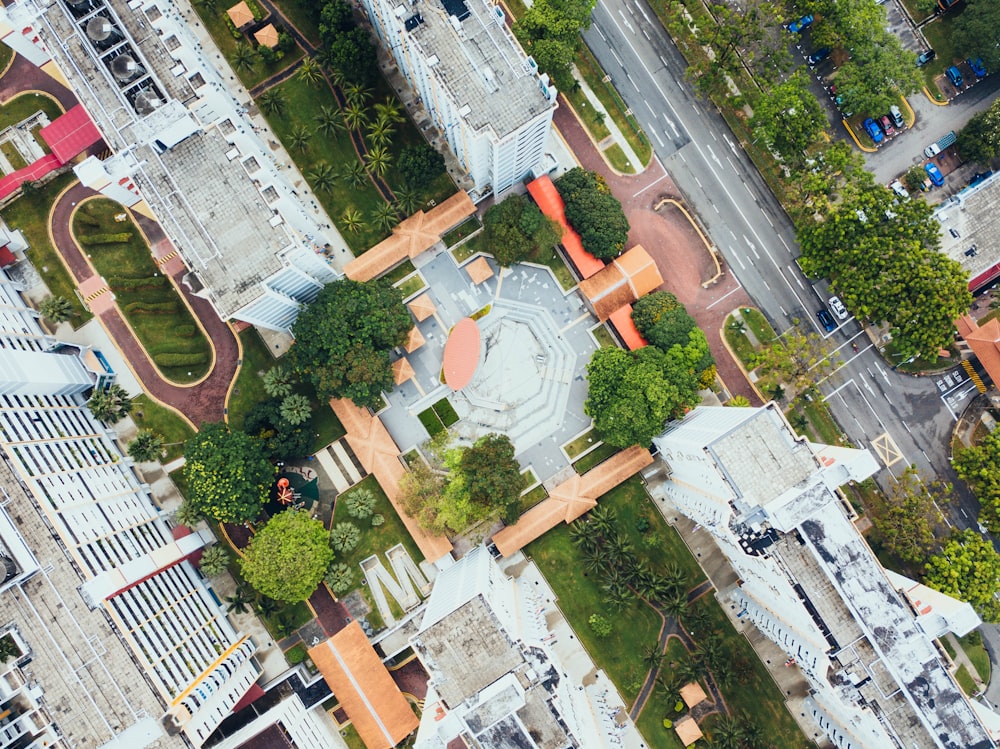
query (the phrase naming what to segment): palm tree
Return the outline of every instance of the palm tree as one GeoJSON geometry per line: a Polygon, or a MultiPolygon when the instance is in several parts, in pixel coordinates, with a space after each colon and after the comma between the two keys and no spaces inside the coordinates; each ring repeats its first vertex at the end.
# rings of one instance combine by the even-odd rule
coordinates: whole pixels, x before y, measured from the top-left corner
{"type": "Polygon", "coordinates": [[[235,612],[244,613],[248,611],[248,605],[253,602],[253,598],[248,587],[244,584],[239,584],[233,595],[224,597],[228,604],[227,608],[227,612],[231,613],[235,612]]]}
{"type": "Polygon", "coordinates": [[[679,619],[685,616],[687,612],[688,606],[687,596],[683,592],[679,592],[671,596],[665,598],[661,603],[664,612],[675,619],[679,619]]]}
{"type": "Polygon", "coordinates": [[[297,73],[298,77],[310,86],[314,86],[323,80],[323,72],[319,63],[312,57],[306,57],[303,61],[297,73]]]}
{"type": "Polygon", "coordinates": [[[91,397],[87,402],[88,407],[95,418],[101,421],[114,423],[125,417],[131,410],[132,404],[127,392],[119,385],[115,384],[104,390],[95,390],[91,397]]]}
{"type": "Polygon", "coordinates": [[[337,176],[346,180],[352,187],[359,188],[369,181],[369,176],[364,163],[360,159],[349,163],[344,171],[337,176]]]}
{"type": "Polygon", "coordinates": [[[174,511],[174,521],[179,524],[192,528],[201,520],[202,514],[190,501],[186,500],[174,511]]]}
{"type": "Polygon", "coordinates": [[[127,449],[128,455],[138,462],[151,462],[157,460],[160,456],[163,446],[163,437],[147,428],[139,431],[134,439],[128,443],[127,449]]]}
{"type": "Polygon", "coordinates": [[[752,719],[749,715],[742,713],[739,718],[740,725],[742,726],[743,734],[742,742],[745,749],[762,749],[765,745],[765,735],[759,724],[752,719]]]}
{"type": "Polygon", "coordinates": [[[751,404],[749,400],[746,396],[740,395],[736,395],[731,398],[727,401],[725,405],[732,407],[749,407],[751,404]]]}
{"type": "Polygon", "coordinates": [[[331,136],[346,129],[344,121],[344,117],[339,107],[328,105],[322,105],[316,119],[318,130],[325,136],[331,136]]]}
{"type": "Polygon", "coordinates": [[[658,642],[655,646],[647,646],[643,648],[643,662],[649,670],[653,670],[659,668],[665,658],[665,654],[661,649],[658,642]]]}
{"type": "Polygon", "coordinates": [[[272,398],[284,398],[291,394],[293,385],[293,377],[290,370],[281,365],[277,365],[263,373],[262,380],[264,389],[268,396],[272,398]]]}
{"type": "Polygon", "coordinates": [[[198,564],[199,568],[204,575],[208,577],[213,577],[221,574],[227,570],[232,557],[229,551],[223,546],[217,543],[204,550],[198,564]]]}
{"type": "Polygon", "coordinates": [[[382,230],[388,231],[398,223],[399,219],[394,204],[383,202],[377,205],[373,210],[371,215],[373,225],[382,230]]]}
{"type": "Polygon", "coordinates": [[[666,565],[659,576],[660,581],[664,588],[668,588],[677,591],[685,591],[688,586],[689,579],[687,573],[675,563],[671,562],[666,565]]]}
{"type": "Polygon", "coordinates": [[[367,120],[366,111],[363,106],[353,104],[349,103],[347,107],[344,108],[343,113],[344,119],[348,127],[353,130],[359,130],[363,128],[367,120]]]}
{"type": "Polygon", "coordinates": [[[229,59],[234,68],[238,72],[252,72],[256,66],[259,58],[257,51],[248,42],[238,42],[229,59]]]}
{"type": "Polygon", "coordinates": [[[307,151],[313,134],[311,130],[303,123],[297,122],[290,128],[289,135],[289,146],[301,152],[307,151]]]}
{"type": "Polygon", "coordinates": [[[710,732],[712,746],[721,749],[740,749],[744,738],[744,733],[743,728],[739,720],[732,716],[723,716],[714,723],[710,732]]]}
{"type": "Polygon", "coordinates": [[[416,209],[419,203],[419,198],[415,192],[407,188],[401,188],[395,191],[395,203],[403,214],[407,216],[412,215],[416,209]]]}
{"type": "Polygon", "coordinates": [[[271,88],[262,93],[258,98],[258,108],[266,115],[278,115],[282,113],[285,107],[286,102],[283,93],[279,90],[275,88],[271,88]]]}
{"type": "Polygon", "coordinates": [[[280,414],[282,419],[292,426],[297,426],[306,422],[311,417],[311,407],[309,399],[305,396],[298,394],[293,394],[286,397],[282,402],[280,408],[280,414]]]}
{"type": "Polygon", "coordinates": [[[54,323],[59,323],[71,319],[76,313],[72,303],[68,298],[56,295],[48,297],[41,302],[39,306],[39,313],[46,319],[54,323]]]}
{"type": "Polygon", "coordinates": [[[366,162],[368,169],[378,177],[383,177],[392,161],[392,154],[384,146],[376,146],[368,151],[366,155],[366,162]]]}
{"type": "Polygon", "coordinates": [[[675,673],[684,684],[699,680],[705,673],[705,669],[704,664],[697,660],[689,657],[677,666],[675,673]]]}
{"type": "Polygon", "coordinates": [[[618,533],[615,533],[605,539],[604,551],[610,563],[615,566],[625,567],[627,559],[631,556],[633,549],[632,544],[628,537],[618,533]]]}
{"type": "Polygon", "coordinates": [[[601,550],[596,545],[588,548],[581,549],[582,564],[586,573],[599,573],[604,572],[607,568],[607,564],[604,556],[601,550]]]}
{"type": "Polygon", "coordinates": [[[617,519],[616,514],[613,508],[607,505],[599,505],[588,513],[589,522],[593,524],[601,535],[609,535],[614,528],[617,519]]]}
{"type": "Polygon", "coordinates": [[[375,103],[374,108],[377,118],[383,118],[390,122],[399,124],[405,121],[405,117],[397,100],[390,96],[386,96],[385,100],[381,103],[375,103]]]}
{"type": "Polygon", "coordinates": [[[378,117],[375,121],[371,122],[368,126],[368,140],[373,146],[380,147],[387,146],[395,130],[392,123],[382,117],[378,117]]]}
{"type": "Polygon", "coordinates": [[[276,613],[281,607],[279,603],[273,599],[263,595],[259,595],[256,602],[256,609],[260,615],[267,617],[276,613]]]}
{"type": "Polygon", "coordinates": [[[725,653],[721,639],[715,633],[711,633],[701,639],[695,652],[696,657],[703,661],[709,669],[714,669],[721,663],[725,656],[725,653]]]}
{"type": "Polygon", "coordinates": [[[366,88],[363,84],[357,83],[352,83],[345,86],[343,90],[349,104],[353,106],[359,106],[363,107],[370,100],[372,93],[371,89],[366,88]]]}
{"type": "Polygon", "coordinates": [[[632,602],[633,596],[632,591],[625,585],[618,585],[608,589],[603,598],[602,601],[618,613],[623,610],[632,602]]]}
{"type": "Polygon", "coordinates": [[[311,171],[307,175],[312,183],[315,190],[318,191],[328,192],[333,188],[336,177],[336,173],[333,167],[325,161],[322,161],[317,163],[311,171]]]}
{"type": "Polygon", "coordinates": [[[341,214],[341,222],[345,228],[352,232],[356,232],[363,228],[365,224],[360,209],[348,208],[341,214]]]}

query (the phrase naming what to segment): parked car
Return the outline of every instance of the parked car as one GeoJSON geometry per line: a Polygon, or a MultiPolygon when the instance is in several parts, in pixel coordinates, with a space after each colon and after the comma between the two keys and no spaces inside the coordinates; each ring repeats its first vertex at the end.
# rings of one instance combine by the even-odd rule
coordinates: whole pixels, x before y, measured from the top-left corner
{"type": "Polygon", "coordinates": [[[905,122],[901,112],[898,106],[892,105],[889,111],[889,115],[897,129],[901,129],[905,126],[905,122]]]}
{"type": "Polygon", "coordinates": [[[936,186],[942,186],[944,183],[944,178],[939,168],[933,163],[927,163],[924,168],[932,182],[936,186]]]}
{"type": "Polygon", "coordinates": [[[828,58],[832,51],[830,47],[824,47],[817,50],[807,57],[807,62],[810,66],[814,66],[828,58]]]}
{"type": "Polygon", "coordinates": [[[827,309],[821,309],[817,311],[817,316],[822,326],[827,333],[832,332],[837,328],[837,324],[827,309]]]}
{"type": "Polygon", "coordinates": [[[830,307],[838,319],[845,320],[849,317],[849,313],[844,305],[841,301],[838,296],[833,296],[827,301],[830,307]]]}
{"type": "Polygon", "coordinates": [[[963,84],[963,76],[957,66],[952,65],[945,71],[948,79],[955,88],[961,88],[963,84]]]}
{"type": "Polygon", "coordinates": [[[931,61],[936,58],[936,53],[934,49],[930,49],[918,55],[916,62],[917,66],[921,67],[927,64],[931,61]]]}
{"type": "Polygon", "coordinates": [[[926,158],[932,158],[940,153],[942,149],[939,144],[935,142],[926,147],[923,152],[926,158]]]}
{"type": "Polygon", "coordinates": [[[908,190],[904,187],[901,181],[897,179],[890,183],[889,188],[898,196],[902,198],[908,198],[909,194],[908,190]]]}
{"type": "Polygon", "coordinates": [[[969,181],[968,186],[972,187],[979,184],[991,176],[992,176],[993,172],[989,170],[985,172],[977,172],[971,177],[969,181]]]}
{"type": "Polygon", "coordinates": [[[863,123],[863,127],[866,132],[874,143],[875,145],[879,145],[883,139],[883,133],[873,118],[867,118],[863,123]]]}
{"type": "Polygon", "coordinates": [[[976,75],[979,80],[987,76],[987,71],[983,65],[982,58],[977,58],[974,60],[968,58],[967,62],[975,75],[976,75]]]}
{"type": "Polygon", "coordinates": [[[853,116],[853,112],[845,111],[843,107],[844,100],[842,94],[837,93],[836,85],[831,85],[829,88],[829,93],[834,100],[837,107],[841,112],[844,117],[849,117],[853,116]]]}
{"type": "Polygon", "coordinates": [[[787,27],[788,31],[792,33],[800,33],[807,28],[812,25],[814,19],[811,14],[807,14],[797,20],[790,23],[787,27]]]}
{"type": "Polygon", "coordinates": [[[881,129],[882,129],[886,136],[891,136],[895,134],[895,130],[892,121],[888,115],[884,115],[878,119],[878,123],[881,129]]]}

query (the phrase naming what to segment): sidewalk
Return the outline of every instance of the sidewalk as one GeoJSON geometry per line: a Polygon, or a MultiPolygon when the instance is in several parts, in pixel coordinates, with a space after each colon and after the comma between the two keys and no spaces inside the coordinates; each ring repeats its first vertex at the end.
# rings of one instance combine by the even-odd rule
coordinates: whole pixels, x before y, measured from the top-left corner
{"type": "MultiPolygon", "coordinates": [[[[606,108],[587,83],[574,64],[573,74],[590,105],[597,111],[604,115],[604,124],[611,133],[611,139],[621,147],[637,174],[643,172],[644,168],[641,161],[632,148],[630,144],[606,108]]],[[[606,139],[597,145],[602,151],[611,146],[612,142],[607,144],[606,139]]]]}

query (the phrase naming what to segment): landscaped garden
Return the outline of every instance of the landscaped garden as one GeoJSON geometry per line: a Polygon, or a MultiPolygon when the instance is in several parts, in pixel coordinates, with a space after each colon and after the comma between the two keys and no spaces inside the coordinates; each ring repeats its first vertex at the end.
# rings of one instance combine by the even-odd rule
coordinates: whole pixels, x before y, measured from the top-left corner
{"type": "Polygon", "coordinates": [[[182,456],[184,442],[193,435],[194,431],[187,422],[172,410],[154,401],[147,395],[143,394],[133,399],[131,415],[138,428],[149,430],[162,437],[165,454],[162,459],[165,464],[182,456]]]}
{"type": "Polygon", "coordinates": [[[118,308],[145,350],[165,378],[178,383],[197,382],[209,371],[213,361],[211,345],[178,291],[167,276],[162,273],[151,255],[148,244],[126,210],[119,204],[104,198],[95,198],[80,205],[74,214],[72,225],[74,237],[97,271],[104,278],[115,295],[118,308]]]}
{"type": "Polygon", "coordinates": [[[460,419],[447,398],[442,398],[431,406],[418,414],[418,418],[432,438],[450,427],[460,419]]]}

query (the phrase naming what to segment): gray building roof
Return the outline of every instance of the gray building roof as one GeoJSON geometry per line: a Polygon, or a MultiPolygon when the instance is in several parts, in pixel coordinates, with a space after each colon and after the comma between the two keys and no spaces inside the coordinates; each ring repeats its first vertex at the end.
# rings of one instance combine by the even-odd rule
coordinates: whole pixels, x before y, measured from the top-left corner
{"type": "Polygon", "coordinates": [[[992,270],[1000,261],[1000,212],[995,209],[1000,203],[1000,172],[973,187],[966,189],[941,204],[934,213],[941,225],[942,251],[960,264],[969,273],[970,282],[981,277],[976,286],[986,283],[993,275],[992,270]]]}

